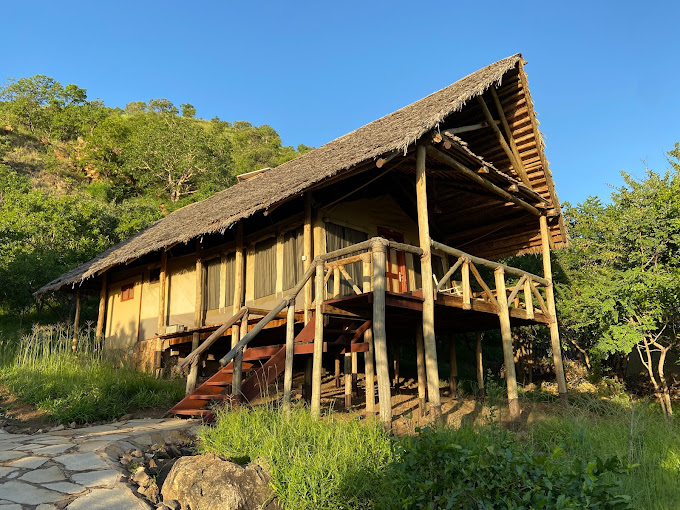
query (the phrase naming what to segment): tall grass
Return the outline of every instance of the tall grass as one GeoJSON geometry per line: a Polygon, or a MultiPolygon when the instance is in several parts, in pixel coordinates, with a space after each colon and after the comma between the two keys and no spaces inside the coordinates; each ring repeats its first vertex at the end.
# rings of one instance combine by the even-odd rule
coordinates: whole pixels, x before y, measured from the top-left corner
{"type": "Polygon", "coordinates": [[[87,423],[112,420],[132,411],[152,407],[169,406],[183,397],[183,384],[179,381],[156,380],[152,375],[141,372],[123,359],[105,355],[95,340],[92,324],[88,323],[79,331],[77,349],[72,351],[73,327],[67,324],[48,326],[34,326],[31,333],[21,338],[19,342],[0,341],[0,384],[21,402],[33,405],[46,412],[48,418],[64,423],[87,423]]]}
{"type": "Polygon", "coordinates": [[[645,400],[634,404],[625,394],[604,399],[580,394],[567,412],[558,412],[529,426],[525,441],[536,449],[549,451],[558,446],[563,447],[572,457],[589,458],[595,456],[615,455],[635,466],[629,474],[621,476],[622,491],[631,495],[635,508],[664,510],[680,507],[680,422],[665,419],[656,403],[645,400]]]}
{"type": "Polygon", "coordinates": [[[374,488],[372,484],[392,458],[391,440],[376,421],[362,423],[357,419],[341,419],[332,415],[323,420],[314,420],[306,408],[294,408],[288,418],[268,406],[250,409],[224,409],[218,412],[218,419],[214,427],[203,427],[200,434],[201,443],[199,448],[202,453],[216,453],[241,463],[258,459],[264,460],[271,472],[273,488],[284,508],[314,509],[363,508],[374,488]]]}

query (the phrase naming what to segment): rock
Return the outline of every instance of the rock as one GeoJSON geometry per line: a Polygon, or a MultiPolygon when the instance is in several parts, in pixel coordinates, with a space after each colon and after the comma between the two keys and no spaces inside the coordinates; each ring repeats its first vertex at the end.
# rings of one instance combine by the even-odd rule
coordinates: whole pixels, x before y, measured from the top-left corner
{"type": "Polygon", "coordinates": [[[73,429],[74,428],[76,427],[76,422],[74,421],[70,423],[69,428],[73,429]]]}
{"type": "Polygon", "coordinates": [[[50,431],[51,432],[60,431],[65,429],[65,426],[62,424],[56,426],[51,428],[50,431]]]}
{"type": "Polygon", "coordinates": [[[132,457],[140,458],[140,460],[143,456],[143,452],[142,451],[137,449],[138,450],[135,450],[130,453],[132,457]]]}
{"type": "Polygon", "coordinates": [[[129,479],[141,487],[149,487],[154,481],[142,467],[141,470],[136,471],[129,479]]]}
{"type": "MultiPolygon", "coordinates": [[[[162,486],[161,493],[165,502],[173,499],[179,501],[182,509],[207,510],[218,508],[226,510],[248,510],[261,508],[274,497],[269,484],[269,475],[260,466],[252,464],[245,467],[221,459],[214,455],[201,455],[203,456],[183,457],[176,461],[162,486]]],[[[266,508],[279,508],[275,505],[270,505],[266,508]]]]}
{"type": "Polygon", "coordinates": [[[133,415],[131,414],[126,414],[122,416],[121,416],[118,421],[127,421],[132,419],[133,417],[133,415]]]}

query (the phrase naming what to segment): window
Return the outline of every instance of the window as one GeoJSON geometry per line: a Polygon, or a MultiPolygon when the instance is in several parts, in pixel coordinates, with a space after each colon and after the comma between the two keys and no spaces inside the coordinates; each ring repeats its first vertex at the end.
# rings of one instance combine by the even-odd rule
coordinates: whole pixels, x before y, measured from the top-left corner
{"type": "MultiPolygon", "coordinates": [[[[368,239],[368,235],[363,232],[350,228],[331,223],[326,223],[326,253],[353,245],[368,239]]],[[[356,262],[345,266],[346,271],[360,288],[362,287],[363,277],[363,266],[362,262],[356,262]]],[[[340,296],[352,295],[354,292],[346,279],[341,276],[340,292],[340,296]]],[[[331,296],[334,287],[333,280],[333,276],[329,280],[328,292],[331,296]]]]}
{"type": "MultiPolygon", "coordinates": [[[[437,279],[438,283],[443,277],[445,273],[444,269],[444,265],[442,257],[432,254],[432,270],[433,274],[437,279]]],[[[422,283],[421,266],[420,257],[416,256],[413,256],[413,264],[415,280],[415,289],[422,289],[422,283]]]]}
{"type": "Polygon", "coordinates": [[[219,309],[220,305],[219,301],[220,295],[220,286],[221,260],[219,257],[206,261],[205,266],[204,292],[205,298],[205,311],[219,309]]]}
{"type": "Polygon", "coordinates": [[[149,277],[149,281],[150,283],[159,282],[160,280],[160,276],[161,268],[155,268],[150,270],[149,277]]]}
{"type": "Polygon", "coordinates": [[[254,298],[256,299],[274,294],[276,290],[277,269],[276,268],[276,236],[255,244],[254,271],[254,298]]]}
{"type": "Polygon", "coordinates": [[[225,306],[230,308],[233,304],[234,299],[235,283],[235,252],[229,253],[226,258],[226,272],[224,285],[226,290],[226,299],[225,306]]]}
{"type": "Polygon", "coordinates": [[[301,227],[284,234],[283,290],[291,289],[302,278],[304,271],[304,267],[302,257],[304,253],[304,245],[303,228],[301,227]]]}
{"type": "Polygon", "coordinates": [[[132,284],[127,284],[122,286],[121,289],[121,301],[125,301],[134,299],[134,283],[130,283],[132,284]]]}

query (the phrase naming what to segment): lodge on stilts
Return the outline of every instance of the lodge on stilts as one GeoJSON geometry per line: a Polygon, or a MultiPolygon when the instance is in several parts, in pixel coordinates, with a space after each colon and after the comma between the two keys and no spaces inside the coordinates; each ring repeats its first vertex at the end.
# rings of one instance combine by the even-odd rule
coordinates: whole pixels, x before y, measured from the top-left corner
{"type": "MultiPolygon", "coordinates": [[[[441,411],[436,334],[465,331],[477,332],[475,366],[481,384],[483,380],[481,331],[500,328],[511,417],[520,415],[511,328],[539,323],[549,327],[558,389],[562,398],[567,398],[551,277],[550,249],[565,246],[567,237],[528,86],[522,56],[518,54],[490,65],[437,92],[282,165],[240,176],[237,184],[202,201],[177,210],[144,231],[46,285],[37,294],[60,290],[101,296],[96,333],[107,349],[122,349],[138,364],[159,372],[174,364],[188,370],[187,396],[170,411],[175,414],[213,418],[216,403],[251,401],[283,373],[282,409],[290,409],[294,368],[304,372],[304,391],[314,415],[320,416],[323,368],[338,382],[343,364],[346,399],[350,404],[361,352],[364,360],[366,412],[376,412],[387,427],[392,421],[388,347],[397,352],[415,343],[419,403],[436,417],[441,411]],[[537,275],[500,263],[499,259],[525,253],[542,253],[543,274],[537,275]]],[[[452,386],[457,377],[454,345],[449,351],[452,386]]]]}

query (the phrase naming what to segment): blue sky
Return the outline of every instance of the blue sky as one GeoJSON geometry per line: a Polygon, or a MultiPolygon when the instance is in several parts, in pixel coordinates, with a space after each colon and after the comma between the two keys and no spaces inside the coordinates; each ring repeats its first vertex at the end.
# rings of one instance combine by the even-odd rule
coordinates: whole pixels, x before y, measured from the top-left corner
{"type": "Polygon", "coordinates": [[[42,73],[87,89],[89,98],[101,97],[108,106],[123,106],[130,101],[166,97],[178,105],[188,101],[196,106],[199,117],[246,121],[274,126],[286,145],[307,144],[317,146],[433,92],[494,61],[518,52],[524,55],[530,86],[547,145],[547,153],[562,201],[581,202],[589,195],[609,196],[609,185],[621,185],[620,169],[642,177],[645,165],[661,172],[668,166],[664,155],[680,137],[679,42],[680,2],[597,2],[399,2],[156,2],[139,0],[135,2],[14,2],[3,5],[0,25],[4,50],[0,54],[0,81],[42,73]]]}

